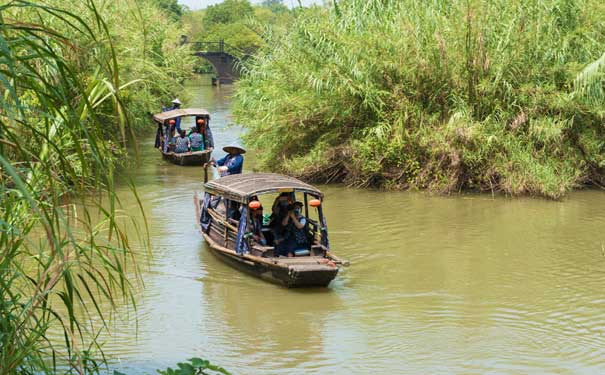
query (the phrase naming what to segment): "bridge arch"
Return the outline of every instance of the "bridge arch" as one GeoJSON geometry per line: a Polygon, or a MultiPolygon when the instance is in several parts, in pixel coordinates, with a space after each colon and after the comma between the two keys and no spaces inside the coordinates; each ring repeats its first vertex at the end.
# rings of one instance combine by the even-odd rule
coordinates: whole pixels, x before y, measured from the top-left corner
{"type": "Polygon", "coordinates": [[[219,83],[224,84],[228,84],[239,78],[239,72],[237,68],[238,58],[225,51],[225,44],[223,40],[216,42],[193,42],[194,55],[205,59],[212,64],[216,71],[218,76],[219,83]]]}

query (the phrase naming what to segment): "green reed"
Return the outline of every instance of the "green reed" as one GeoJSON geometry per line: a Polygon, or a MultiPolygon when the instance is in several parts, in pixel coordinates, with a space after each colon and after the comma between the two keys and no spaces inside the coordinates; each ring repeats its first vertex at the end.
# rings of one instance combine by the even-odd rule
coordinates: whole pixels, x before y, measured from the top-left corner
{"type": "Polygon", "coordinates": [[[273,36],[259,55],[244,67],[245,78],[238,84],[236,118],[248,127],[247,142],[260,151],[261,166],[321,181],[345,181],[353,185],[392,188],[424,188],[449,193],[465,189],[541,195],[557,199],[573,188],[591,184],[605,186],[604,101],[603,89],[605,25],[602,21],[605,5],[593,0],[474,1],[428,1],[350,0],[334,2],[333,6],[299,11],[296,22],[285,33],[273,36]]]}
{"type": "MultiPolygon", "coordinates": [[[[138,280],[134,251],[124,229],[131,217],[123,211],[116,190],[116,170],[127,155],[136,156],[136,147],[127,153],[125,145],[135,146],[139,126],[147,123],[148,111],[176,93],[188,66],[188,52],[167,40],[160,11],[149,2],[99,2],[88,0],[64,6],[58,1],[35,2],[11,1],[0,4],[0,203],[0,374],[88,373],[105,361],[96,339],[102,327],[107,328],[117,303],[133,304],[132,283],[138,280]],[[132,11],[119,13],[130,21],[121,28],[115,13],[121,5],[132,11]],[[48,334],[59,327],[63,340],[48,334]],[[147,25],[150,14],[156,16],[156,26],[147,25]],[[128,45],[137,40],[145,40],[147,44],[128,45]]],[[[139,198],[132,184],[130,193],[139,198]]]]}

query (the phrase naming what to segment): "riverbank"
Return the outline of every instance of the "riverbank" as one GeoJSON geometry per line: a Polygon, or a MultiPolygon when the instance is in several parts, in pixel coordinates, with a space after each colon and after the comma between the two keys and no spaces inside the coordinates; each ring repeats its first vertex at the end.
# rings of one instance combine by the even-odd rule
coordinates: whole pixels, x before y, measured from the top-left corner
{"type": "Polygon", "coordinates": [[[417,188],[446,193],[467,190],[502,192],[513,195],[537,195],[558,199],[574,188],[605,184],[605,158],[602,73],[605,62],[602,47],[605,42],[605,26],[599,20],[605,9],[601,2],[562,0],[515,2],[465,2],[420,4],[413,1],[384,2],[354,0],[326,8],[318,7],[301,12],[287,32],[274,34],[267,46],[246,66],[247,75],[238,83],[235,110],[238,121],[248,127],[247,142],[252,148],[263,150],[260,168],[288,173],[315,181],[341,181],[356,186],[396,189],[417,188]]]}

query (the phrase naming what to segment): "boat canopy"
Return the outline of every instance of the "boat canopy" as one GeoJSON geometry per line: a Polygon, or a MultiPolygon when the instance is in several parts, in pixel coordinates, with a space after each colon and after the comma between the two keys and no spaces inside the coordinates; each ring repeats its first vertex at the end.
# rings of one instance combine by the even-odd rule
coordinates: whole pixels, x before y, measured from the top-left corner
{"type": "Polygon", "coordinates": [[[197,116],[210,118],[210,114],[207,110],[198,108],[180,108],[156,114],[153,117],[155,121],[162,123],[167,120],[173,119],[185,116],[197,116]]]}
{"type": "Polygon", "coordinates": [[[205,188],[206,192],[215,195],[222,196],[230,200],[247,204],[250,197],[261,194],[287,192],[299,192],[308,193],[319,198],[323,198],[323,193],[318,189],[295,178],[278,174],[270,173],[251,173],[247,174],[238,174],[226,176],[206,183],[205,188]]]}

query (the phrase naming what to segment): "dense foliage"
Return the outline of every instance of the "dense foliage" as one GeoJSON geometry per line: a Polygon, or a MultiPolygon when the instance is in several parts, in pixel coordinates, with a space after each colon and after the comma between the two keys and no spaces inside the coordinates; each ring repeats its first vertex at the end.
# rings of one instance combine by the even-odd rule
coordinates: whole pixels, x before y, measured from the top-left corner
{"type": "Polygon", "coordinates": [[[170,16],[174,20],[180,22],[181,18],[185,12],[186,8],[178,3],[178,0],[155,0],[156,5],[166,14],[170,16]]]}
{"type": "Polygon", "coordinates": [[[472,189],[535,194],[556,198],[575,187],[590,183],[605,184],[604,68],[605,64],[605,3],[594,0],[465,1],[343,0],[328,8],[316,7],[300,13],[286,32],[269,34],[266,46],[247,66],[247,75],[238,85],[236,112],[239,122],[248,127],[247,144],[261,151],[261,166],[321,181],[345,181],[360,186],[380,186],[390,188],[425,188],[446,192],[472,189]]]}
{"type": "Polygon", "coordinates": [[[218,24],[225,24],[234,23],[243,19],[253,16],[254,11],[248,0],[226,0],[225,1],[214,5],[212,5],[207,8],[202,21],[205,25],[212,26],[218,24]]]}
{"type": "Polygon", "coordinates": [[[284,29],[292,19],[292,12],[284,5],[282,0],[267,0],[257,5],[253,5],[247,0],[226,0],[202,10],[188,12],[182,19],[188,30],[188,36],[191,41],[217,41],[224,40],[229,52],[239,57],[253,53],[266,42],[262,36],[272,29],[284,29]]]}
{"type": "Polygon", "coordinates": [[[32,374],[55,373],[60,366],[63,373],[84,373],[99,366],[95,359],[97,330],[104,326],[112,312],[102,308],[130,298],[130,288],[136,268],[125,228],[127,215],[120,210],[120,202],[115,192],[115,168],[127,153],[126,147],[141,125],[148,124],[148,112],[155,111],[180,88],[179,82],[188,72],[189,52],[178,44],[176,27],[152,1],[131,0],[66,2],[57,0],[30,2],[15,0],[0,4],[0,211],[0,374],[32,374]],[[49,337],[49,326],[62,331],[58,337],[49,337]]]}

